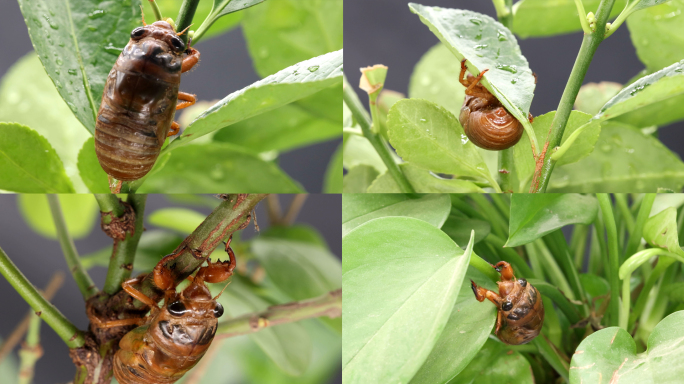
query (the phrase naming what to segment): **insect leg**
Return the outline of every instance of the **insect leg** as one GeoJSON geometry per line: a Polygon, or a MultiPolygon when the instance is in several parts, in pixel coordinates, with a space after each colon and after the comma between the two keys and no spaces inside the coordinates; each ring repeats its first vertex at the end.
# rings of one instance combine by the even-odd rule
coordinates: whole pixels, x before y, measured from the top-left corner
{"type": "Polygon", "coordinates": [[[513,270],[510,264],[504,261],[500,261],[493,267],[501,274],[502,280],[515,280],[515,276],[514,275],[513,270]]]}
{"type": "Polygon", "coordinates": [[[145,318],[132,318],[116,320],[102,321],[96,318],[93,319],[97,326],[97,328],[111,328],[125,326],[136,325],[140,325],[145,322],[145,318]]]}
{"type": "Polygon", "coordinates": [[[176,107],[176,110],[182,109],[190,106],[196,103],[196,97],[195,95],[179,91],[178,96],[178,101],[179,101],[176,107]]]}
{"type": "Polygon", "coordinates": [[[474,293],[477,300],[482,302],[486,299],[490,300],[493,303],[498,307],[500,306],[501,297],[496,293],[492,291],[482,287],[477,286],[477,284],[471,279],[471,287],[474,293]]]}
{"type": "Polygon", "coordinates": [[[208,267],[202,267],[198,273],[202,276],[203,280],[210,283],[218,283],[226,280],[233,275],[233,271],[236,265],[236,260],[235,255],[230,246],[232,239],[232,234],[226,243],[226,247],[225,249],[230,259],[226,261],[219,261],[214,263],[209,259],[207,259],[208,267]]]}
{"type": "Polygon", "coordinates": [[[179,132],[180,128],[180,127],[178,123],[174,121],[175,122],[172,122],[169,132],[166,137],[170,137],[175,135],[179,132]]]}
{"type": "Polygon", "coordinates": [[[497,311],[497,317],[495,333],[498,334],[503,322],[502,317],[503,316],[501,311],[497,311]]]}
{"type": "Polygon", "coordinates": [[[459,81],[463,86],[468,87],[469,87],[470,84],[469,83],[464,77],[466,73],[467,69],[466,65],[465,64],[467,60],[467,59],[464,58],[461,62],[461,71],[459,77],[459,81]]]}
{"type": "Polygon", "coordinates": [[[181,73],[187,72],[192,68],[199,62],[200,56],[200,52],[193,48],[189,47],[186,52],[187,52],[187,56],[183,60],[181,68],[181,73]]]}
{"type": "Polygon", "coordinates": [[[157,303],[141,292],[132,286],[137,283],[143,280],[145,276],[143,275],[123,282],[122,287],[124,291],[136,299],[149,306],[153,308],[158,308],[157,303]]]}
{"type": "Polygon", "coordinates": [[[475,88],[478,84],[482,78],[483,76],[489,69],[486,69],[482,71],[468,87],[465,92],[468,95],[475,95],[475,88]]]}

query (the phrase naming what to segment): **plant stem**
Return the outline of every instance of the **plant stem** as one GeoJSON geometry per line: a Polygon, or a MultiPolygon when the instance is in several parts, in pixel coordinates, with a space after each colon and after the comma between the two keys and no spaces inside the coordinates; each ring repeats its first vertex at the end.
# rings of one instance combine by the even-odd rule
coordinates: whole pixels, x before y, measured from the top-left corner
{"type": "Polygon", "coordinates": [[[219,324],[216,333],[215,339],[220,339],[253,333],[271,326],[324,316],[332,318],[340,317],[342,314],[342,288],[315,298],[270,307],[264,311],[240,316],[219,324]]]}
{"type": "Polygon", "coordinates": [[[586,303],[586,295],[579,279],[578,273],[574,266],[572,258],[564,236],[561,230],[556,230],[543,238],[547,246],[551,246],[556,249],[554,253],[555,258],[559,263],[564,271],[576,299],[584,303],[582,308],[584,316],[588,315],[589,309],[586,303]]]}
{"type": "MultiPolygon", "coordinates": [[[[553,152],[554,149],[560,145],[564,131],[578,93],[597,48],[604,39],[605,27],[607,21],[615,0],[602,0],[598,8],[596,18],[597,19],[595,31],[584,35],[581,47],[562,96],[556,113],[552,122],[546,145],[549,151],[553,152]]],[[[543,164],[534,180],[537,180],[537,184],[532,186],[532,192],[545,192],[547,188],[555,163],[551,158],[550,154],[547,151],[546,158],[542,159],[543,164]]]]}
{"type": "Polygon", "coordinates": [[[585,34],[589,34],[592,32],[587,20],[587,15],[583,6],[582,0],[575,0],[575,4],[577,8],[578,12],[578,14],[582,28],[585,34]]]}
{"type": "Polygon", "coordinates": [[[158,21],[162,20],[163,17],[160,10],[158,5],[155,0],[149,0],[149,2],[155,16],[156,21],[158,21]]]}
{"type": "MultiPolygon", "coordinates": [[[[194,17],[196,9],[199,3],[199,0],[184,0],[180,8],[178,16],[175,21],[177,31],[180,32],[190,26],[194,17]]],[[[183,43],[187,45],[188,39],[188,33],[186,32],[179,36],[183,42],[183,43]]]]}
{"type": "Polygon", "coordinates": [[[281,219],[282,215],[282,211],[278,194],[272,194],[267,196],[266,200],[267,206],[267,210],[269,218],[270,224],[274,226],[280,224],[281,219]]]}
{"type": "Polygon", "coordinates": [[[59,200],[57,195],[47,195],[47,199],[49,204],[57,234],[62,250],[68,266],[77,284],[79,289],[85,300],[97,294],[99,290],[81,264],[79,256],[72,238],[69,234],[61,208],[59,200]]]}
{"type": "Polygon", "coordinates": [[[345,76],[343,90],[343,99],[347,106],[351,111],[354,118],[361,127],[363,134],[369,141],[376,151],[386,166],[389,173],[395,181],[403,193],[415,193],[415,191],[403,173],[394,160],[385,144],[380,140],[379,136],[373,133],[371,129],[371,123],[367,113],[356,94],[348,83],[345,76]]]}
{"type": "Polygon", "coordinates": [[[544,243],[542,239],[537,239],[532,243],[536,248],[535,252],[540,261],[543,266],[544,270],[550,281],[560,289],[565,295],[574,300],[578,298],[574,297],[573,290],[558,264],[552,254],[544,243]]]}
{"type": "MultiPolygon", "coordinates": [[[[619,270],[619,255],[616,226],[611,203],[610,198],[606,193],[599,193],[597,196],[605,225],[607,234],[608,258],[609,260],[608,267],[611,291],[609,309],[610,316],[609,321],[609,326],[619,326],[620,310],[619,301],[620,297],[619,270]]],[[[598,236],[602,236],[601,232],[598,236]]]]}
{"type": "Polygon", "coordinates": [[[628,233],[632,234],[634,230],[635,222],[630,210],[627,202],[627,198],[626,194],[622,193],[616,193],[613,195],[615,198],[616,204],[626,226],[628,233]]]}
{"type": "Polygon", "coordinates": [[[288,226],[293,224],[301,209],[308,196],[307,194],[298,194],[294,196],[292,201],[285,215],[282,220],[283,224],[288,226]]]}
{"type": "Polygon", "coordinates": [[[498,172],[500,180],[500,187],[503,192],[508,193],[513,193],[517,191],[518,183],[517,176],[513,173],[514,155],[513,149],[509,148],[498,152],[498,172]]]}
{"type": "Polygon", "coordinates": [[[643,230],[645,223],[648,219],[656,196],[656,194],[644,194],[634,226],[634,230],[631,234],[624,252],[623,260],[632,256],[638,250],[643,234],[643,230]]]}
{"type": "Polygon", "coordinates": [[[39,316],[32,314],[27,336],[26,341],[22,346],[19,352],[20,362],[19,379],[18,384],[31,384],[34,376],[34,368],[37,361],[43,354],[43,349],[39,343],[40,337],[40,328],[41,320],[39,316]]]}
{"type": "Polygon", "coordinates": [[[500,276],[492,266],[492,265],[482,258],[473,252],[470,259],[469,265],[475,268],[482,273],[488,277],[494,282],[500,281],[500,276]]]}
{"type": "Polygon", "coordinates": [[[576,269],[581,271],[584,263],[584,258],[586,247],[587,240],[589,232],[589,225],[576,224],[573,229],[570,247],[574,257],[574,264],[576,269]]]}
{"type": "Polygon", "coordinates": [[[527,279],[529,283],[539,291],[543,295],[549,298],[554,302],[567,318],[571,325],[579,323],[582,319],[575,305],[571,303],[567,297],[555,286],[546,282],[546,281],[538,279],[527,279]]]}
{"type": "MultiPolygon", "coordinates": [[[[127,202],[132,209],[132,216],[129,220],[135,220],[130,225],[130,230],[127,225],[123,233],[123,240],[115,237],[113,240],[113,247],[103,291],[110,295],[112,295],[121,290],[121,283],[130,277],[135,256],[138,244],[143,231],[144,217],[144,213],[147,195],[143,194],[128,194],[127,202]]],[[[111,211],[112,214],[108,215],[103,210],[102,220],[104,224],[106,219],[110,219],[110,225],[115,211],[119,211],[126,208],[117,198],[118,203],[118,207],[111,211]]],[[[124,216],[123,212],[117,219],[124,216]]]]}
{"type": "MultiPolygon", "coordinates": [[[[102,213],[110,213],[117,217],[121,217],[125,211],[125,207],[121,203],[118,197],[114,194],[93,194],[99,206],[102,213]]],[[[110,215],[107,215],[106,219],[103,215],[103,222],[108,225],[112,219],[110,215]]]]}
{"type": "Polygon", "coordinates": [[[14,288],[43,320],[56,332],[69,348],[77,348],[83,346],[85,341],[83,333],[76,328],[59,310],[40,294],[38,290],[27,279],[18,269],[0,247],[0,272],[14,288]]]}

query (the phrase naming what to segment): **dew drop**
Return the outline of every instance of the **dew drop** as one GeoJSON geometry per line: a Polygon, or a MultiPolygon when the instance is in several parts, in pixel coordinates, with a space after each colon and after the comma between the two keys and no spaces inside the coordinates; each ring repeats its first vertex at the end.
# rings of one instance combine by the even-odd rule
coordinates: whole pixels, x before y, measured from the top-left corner
{"type": "Polygon", "coordinates": [[[58,31],[59,27],[54,21],[52,21],[48,15],[45,15],[43,16],[48,23],[51,28],[58,31]]]}
{"type": "Polygon", "coordinates": [[[477,50],[478,50],[486,48],[489,45],[485,44],[480,44],[482,45],[477,45],[473,48],[477,50]]]}
{"type": "Polygon", "coordinates": [[[515,78],[511,80],[511,84],[516,84],[519,79],[517,78],[515,78]]]}
{"type": "Polygon", "coordinates": [[[105,11],[103,10],[95,10],[87,15],[91,19],[97,19],[102,17],[105,16],[105,11]]]}
{"type": "Polygon", "coordinates": [[[62,65],[63,63],[61,59],[57,58],[55,61],[56,64],[58,65],[62,65]]]}
{"type": "Polygon", "coordinates": [[[310,72],[316,72],[319,68],[318,64],[307,68],[310,72]]]}
{"type": "Polygon", "coordinates": [[[498,69],[512,73],[517,73],[517,66],[513,65],[503,64],[497,64],[496,67],[498,69]]]}
{"type": "Polygon", "coordinates": [[[111,42],[103,48],[108,53],[119,56],[118,55],[124,50],[121,48],[115,47],[111,42]]]}
{"type": "Polygon", "coordinates": [[[506,41],[507,39],[507,38],[504,32],[500,30],[497,33],[498,40],[501,41],[506,41]]]}
{"type": "Polygon", "coordinates": [[[77,75],[77,70],[75,69],[69,69],[68,72],[71,75],[77,75]]]}
{"type": "Polygon", "coordinates": [[[61,73],[59,69],[57,69],[53,72],[55,72],[55,74],[60,75],[61,73]]]}
{"type": "Polygon", "coordinates": [[[475,36],[475,40],[480,40],[482,38],[482,34],[480,33],[475,36]]]}
{"type": "Polygon", "coordinates": [[[461,141],[463,145],[467,144],[469,140],[467,136],[465,134],[461,134],[461,141]]]}
{"type": "Polygon", "coordinates": [[[424,123],[428,122],[427,121],[427,119],[423,118],[421,118],[420,121],[424,123]]]}
{"type": "Polygon", "coordinates": [[[482,24],[482,20],[481,20],[477,18],[472,18],[471,17],[470,22],[476,25],[480,25],[482,24]]]}

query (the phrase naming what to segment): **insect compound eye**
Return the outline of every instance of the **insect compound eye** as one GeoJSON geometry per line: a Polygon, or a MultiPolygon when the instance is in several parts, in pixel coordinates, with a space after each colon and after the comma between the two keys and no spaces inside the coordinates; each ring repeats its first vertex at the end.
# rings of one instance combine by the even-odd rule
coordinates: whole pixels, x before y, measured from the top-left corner
{"type": "Polygon", "coordinates": [[[526,287],[527,285],[527,281],[524,279],[519,279],[518,282],[522,287],[526,287]]]}
{"type": "Polygon", "coordinates": [[[187,310],[184,304],[180,301],[175,301],[168,305],[167,309],[171,315],[179,317],[183,315],[183,314],[187,312],[187,310]]]}
{"type": "Polygon", "coordinates": [[[142,27],[138,27],[131,32],[131,38],[135,39],[138,38],[142,37],[145,32],[145,29],[142,27]]]}
{"type": "Polygon", "coordinates": [[[183,51],[185,47],[184,43],[178,38],[174,37],[171,41],[171,43],[174,48],[175,49],[179,51],[183,51]]]}
{"type": "Polygon", "coordinates": [[[214,316],[217,318],[221,317],[223,315],[224,311],[224,310],[223,306],[219,303],[218,302],[216,306],[214,309],[214,316]]]}
{"type": "Polygon", "coordinates": [[[510,302],[505,302],[502,306],[502,310],[507,311],[511,310],[512,308],[512,303],[510,302]]]}

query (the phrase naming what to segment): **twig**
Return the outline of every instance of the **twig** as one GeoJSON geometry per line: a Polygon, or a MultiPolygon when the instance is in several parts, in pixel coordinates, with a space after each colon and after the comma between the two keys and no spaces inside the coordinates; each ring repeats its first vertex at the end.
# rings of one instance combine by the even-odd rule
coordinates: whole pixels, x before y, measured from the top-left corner
{"type": "Polygon", "coordinates": [[[99,290],[81,263],[79,256],[72,238],[69,233],[61,208],[59,200],[57,195],[47,195],[47,197],[61,247],[68,266],[77,284],[79,289],[85,300],[97,294],[99,290]]]}
{"type": "Polygon", "coordinates": [[[282,215],[282,210],[280,205],[279,196],[275,194],[268,195],[266,200],[267,206],[267,211],[269,216],[269,220],[272,225],[276,225],[280,224],[281,219],[282,215]]]}
{"type": "Polygon", "coordinates": [[[270,307],[264,311],[257,313],[248,314],[220,323],[217,330],[215,339],[220,339],[253,333],[272,326],[286,323],[290,323],[306,319],[324,316],[335,318],[341,316],[342,306],[342,289],[338,289],[327,293],[316,298],[274,306],[270,307]]]}
{"type": "Polygon", "coordinates": [[[60,311],[40,294],[36,287],[32,285],[22,273],[18,269],[0,247],[0,272],[14,288],[43,320],[56,332],[69,348],[77,348],[83,346],[85,341],[83,333],[76,328],[60,311]]]}
{"type": "Polygon", "coordinates": [[[39,316],[32,314],[26,340],[19,352],[20,359],[19,384],[31,384],[34,376],[34,370],[36,362],[43,356],[43,349],[40,344],[40,328],[41,320],[39,316]]]}
{"type": "MultiPolygon", "coordinates": [[[[29,311],[26,315],[0,347],[0,364],[4,359],[12,350],[21,339],[28,329],[31,319],[35,315],[33,311],[29,311]]],[[[61,271],[57,271],[51,278],[43,292],[43,297],[50,302],[64,281],[64,273],[61,271]]]]}
{"type": "MultiPolygon", "coordinates": [[[[195,14],[196,9],[199,3],[199,0],[184,0],[181,5],[177,19],[175,20],[176,28],[178,32],[182,31],[191,25],[195,14]]],[[[183,43],[187,45],[189,33],[185,33],[179,36],[183,42],[183,43]]]]}
{"type": "Polygon", "coordinates": [[[292,225],[301,210],[302,207],[308,196],[307,194],[298,194],[294,196],[294,197],[289,207],[287,212],[283,218],[281,222],[285,225],[292,225]]]}

